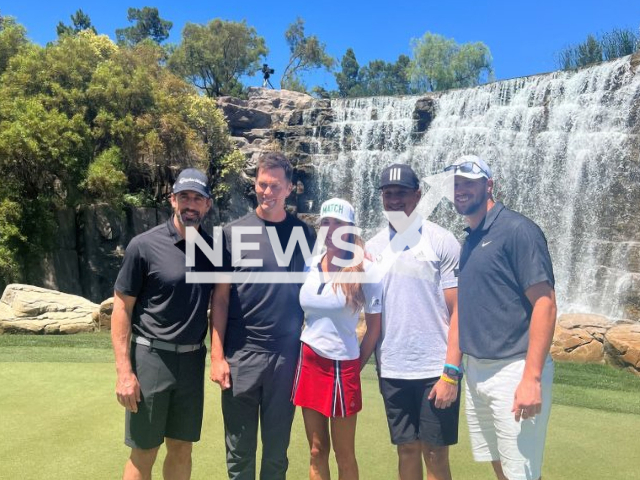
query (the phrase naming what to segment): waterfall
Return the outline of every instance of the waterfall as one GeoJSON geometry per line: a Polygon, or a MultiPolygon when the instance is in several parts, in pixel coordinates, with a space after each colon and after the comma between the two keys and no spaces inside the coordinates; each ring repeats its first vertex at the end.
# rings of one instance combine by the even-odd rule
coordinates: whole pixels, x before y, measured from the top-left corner
{"type": "MultiPolygon", "coordinates": [[[[629,225],[630,219],[636,219],[639,195],[638,170],[637,110],[640,105],[640,80],[628,57],[575,72],[560,72],[493,83],[479,87],[429,95],[435,113],[425,131],[417,131],[415,118],[417,106],[425,97],[385,97],[331,100],[333,121],[324,130],[325,139],[317,144],[313,158],[318,173],[319,201],[336,195],[350,200],[356,208],[358,225],[364,228],[366,238],[383,225],[382,208],[377,184],[381,169],[394,162],[410,163],[421,178],[434,174],[463,154],[476,154],[484,158],[493,169],[495,180],[495,198],[533,219],[545,232],[554,263],[559,309],[564,312],[600,313],[612,318],[623,317],[620,295],[638,280],[640,270],[629,266],[630,259],[638,257],[640,246],[637,226],[629,225]]],[[[430,218],[462,239],[464,223],[447,200],[443,200],[430,218]]]]}

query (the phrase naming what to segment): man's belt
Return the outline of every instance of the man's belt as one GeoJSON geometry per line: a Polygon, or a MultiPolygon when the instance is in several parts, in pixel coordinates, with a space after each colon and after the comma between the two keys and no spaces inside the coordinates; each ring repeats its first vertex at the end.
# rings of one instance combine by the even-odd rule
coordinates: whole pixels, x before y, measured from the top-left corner
{"type": "Polygon", "coordinates": [[[132,342],[142,345],[161,350],[177,353],[186,353],[196,351],[203,347],[204,343],[184,345],[167,342],[155,339],[150,339],[132,334],[132,342]]]}

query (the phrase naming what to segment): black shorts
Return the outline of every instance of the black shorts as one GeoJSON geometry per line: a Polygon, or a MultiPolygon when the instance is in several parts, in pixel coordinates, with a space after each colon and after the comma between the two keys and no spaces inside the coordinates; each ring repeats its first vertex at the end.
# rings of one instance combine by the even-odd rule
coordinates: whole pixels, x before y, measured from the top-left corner
{"type": "Polygon", "coordinates": [[[133,343],[131,347],[132,368],[138,379],[141,389],[141,401],[138,405],[138,413],[126,412],[125,433],[125,444],[131,448],[148,449],[160,446],[166,437],[179,440],[194,442],[200,439],[203,414],[204,396],[204,377],[206,350],[204,346],[199,350],[187,353],[177,353],[156,349],[133,343]]]}
{"type": "Polygon", "coordinates": [[[458,427],[460,400],[460,390],[458,386],[458,395],[456,400],[450,407],[443,409],[436,408],[433,401],[428,401],[428,396],[439,377],[414,380],[379,378],[380,391],[383,397],[392,443],[398,445],[413,442],[417,440],[436,446],[446,446],[456,444],[458,440],[458,427]]]}

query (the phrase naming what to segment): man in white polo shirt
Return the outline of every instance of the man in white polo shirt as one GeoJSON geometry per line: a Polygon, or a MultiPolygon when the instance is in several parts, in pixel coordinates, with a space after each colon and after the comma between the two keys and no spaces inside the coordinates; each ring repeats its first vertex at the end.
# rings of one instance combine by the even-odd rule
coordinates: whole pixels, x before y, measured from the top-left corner
{"type": "MultiPolygon", "coordinates": [[[[447,446],[457,443],[458,431],[460,363],[461,358],[457,336],[457,274],[460,245],[450,232],[413,214],[421,198],[421,192],[418,179],[411,167],[403,164],[394,164],[383,171],[380,181],[384,209],[389,216],[390,224],[370,240],[365,246],[377,264],[391,266],[383,281],[384,285],[381,334],[377,343],[376,354],[380,388],[384,400],[392,443],[397,445],[400,480],[423,480],[422,457],[426,465],[429,480],[451,480],[447,446]],[[410,217],[406,229],[399,226],[408,222],[394,222],[394,216],[410,217]]],[[[361,358],[367,358],[371,352],[364,352],[361,358]]]]}

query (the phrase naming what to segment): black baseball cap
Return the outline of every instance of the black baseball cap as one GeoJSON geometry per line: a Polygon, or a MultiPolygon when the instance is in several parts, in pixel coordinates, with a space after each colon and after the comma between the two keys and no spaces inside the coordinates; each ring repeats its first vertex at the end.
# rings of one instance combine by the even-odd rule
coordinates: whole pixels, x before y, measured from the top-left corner
{"type": "Polygon", "coordinates": [[[418,177],[410,166],[406,164],[393,164],[383,170],[380,179],[379,189],[389,186],[401,186],[417,190],[420,186],[418,177]]]}
{"type": "Polygon", "coordinates": [[[207,198],[211,198],[211,195],[207,177],[205,173],[193,168],[188,168],[186,169],[182,170],[173,186],[173,193],[175,194],[184,191],[193,191],[198,193],[207,198]]]}

